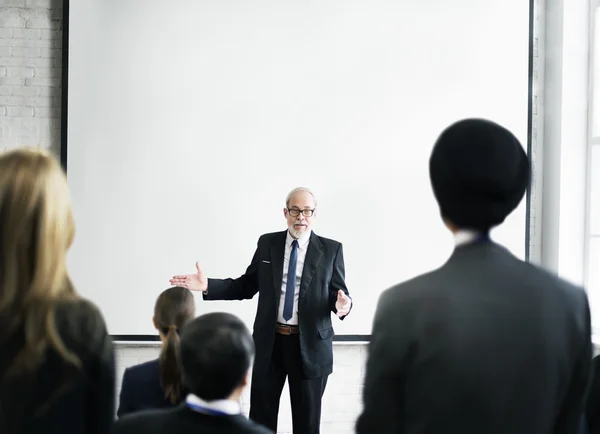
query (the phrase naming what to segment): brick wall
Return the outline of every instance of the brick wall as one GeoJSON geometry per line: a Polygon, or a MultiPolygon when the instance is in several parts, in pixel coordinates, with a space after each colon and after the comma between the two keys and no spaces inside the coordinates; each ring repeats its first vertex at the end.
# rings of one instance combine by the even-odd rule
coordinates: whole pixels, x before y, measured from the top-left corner
{"type": "MultiPolygon", "coordinates": [[[[367,346],[363,344],[356,344],[334,343],[334,372],[329,378],[322,405],[321,434],[346,434],[353,433],[355,421],[360,413],[362,406],[361,397],[367,346]]],[[[126,367],[154,359],[158,356],[159,346],[133,346],[116,344],[117,368],[117,403],[123,373],[126,367]]],[[[287,383],[281,398],[278,433],[292,434],[291,413],[287,383]]],[[[242,398],[243,411],[247,416],[249,411],[249,386],[242,398]]]]}
{"type": "Polygon", "coordinates": [[[60,147],[61,66],[62,58],[61,42],[62,34],[62,0],[1,0],[0,5],[0,151],[20,146],[39,146],[52,149],[58,156],[60,147]]]}

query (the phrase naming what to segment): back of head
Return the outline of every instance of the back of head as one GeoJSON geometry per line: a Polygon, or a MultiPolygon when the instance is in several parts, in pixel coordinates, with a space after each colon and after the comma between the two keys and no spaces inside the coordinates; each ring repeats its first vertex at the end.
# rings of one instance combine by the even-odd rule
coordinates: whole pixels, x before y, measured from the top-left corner
{"type": "Polygon", "coordinates": [[[521,201],[529,184],[530,166],[528,158],[522,146],[512,133],[498,124],[482,119],[466,119],[453,124],[442,132],[435,144],[429,162],[430,175],[433,191],[443,217],[459,228],[487,231],[491,228],[502,223],[521,201]]]}
{"type": "Polygon", "coordinates": [[[46,349],[51,347],[65,360],[74,365],[79,365],[79,359],[66,349],[56,328],[55,311],[58,302],[75,296],[66,268],[66,255],[74,236],[74,227],[66,178],[60,166],[54,157],[40,149],[19,149],[0,154],[0,342],[19,336],[25,343],[12,363],[12,368],[19,370],[34,369],[40,361],[46,349]]]}
{"type": "Polygon", "coordinates": [[[186,384],[192,393],[203,399],[208,401],[227,398],[243,383],[254,357],[254,343],[249,331],[243,322],[235,316],[227,313],[210,313],[199,317],[190,323],[183,332],[180,347],[182,368],[186,384]]]}
{"type": "Polygon", "coordinates": [[[163,337],[163,344],[159,360],[161,376],[160,380],[167,399],[174,403],[178,402],[181,397],[183,388],[178,359],[178,349],[181,331],[187,323],[195,317],[195,304],[193,295],[188,289],[181,287],[171,287],[160,294],[156,302],[154,312],[154,324],[163,337]]]}

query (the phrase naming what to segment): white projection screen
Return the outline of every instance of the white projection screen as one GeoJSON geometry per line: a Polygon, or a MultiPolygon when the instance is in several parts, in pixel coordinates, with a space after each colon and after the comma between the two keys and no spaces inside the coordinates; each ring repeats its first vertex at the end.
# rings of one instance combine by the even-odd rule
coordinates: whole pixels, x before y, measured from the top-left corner
{"type": "MultiPolygon", "coordinates": [[[[319,201],[315,233],[343,242],[348,286],[355,304],[352,313],[343,321],[333,320],[336,335],[358,340],[370,334],[378,296],[389,286],[440,266],[453,251],[453,238],[441,222],[428,178],[428,159],[434,141],[443,128],[462,117],[481,117],[495,120],[513,131],[526,148],[528,144],[530,27],[529,2],[521,0],[309,0],[305,1],[275,0],[77,0],[69,5],[67,170],[77,227],[75,242],[69,254],[69,269],[79,293],[96,303],[103,312],[111,334],[134,340],[156,334],[151,321],[155,300],[174,274],[194,272],[197,260],[210,278],[239,277],[250,263],[259,235],[286,229],[283,213],[285,194],[298,185],[313,189],[319,201]]],[[[523,259],[526,253],[526,199],[504,224],[492,237],[523,259]]],[[[257,301],[205,302],[197,295],[197,312],[226,311],[239,315],[252,328],[257,301]]]]}

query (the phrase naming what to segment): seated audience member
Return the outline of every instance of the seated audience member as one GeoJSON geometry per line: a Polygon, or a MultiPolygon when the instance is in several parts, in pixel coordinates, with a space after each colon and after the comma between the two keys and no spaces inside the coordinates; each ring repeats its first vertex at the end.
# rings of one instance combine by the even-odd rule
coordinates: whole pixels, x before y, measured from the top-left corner
{"type": "Polygon", "coordinates": [[[434,146],[429,165],[431,182],[443,221],[455,237],[455,248],[448,260],[437,269],[390,288],[381,295],[376,311],[369,348],[364,387],[364,407],[356,426],[358,434],[410,433],[521,434],[579,433],[592,358],[590,311],[586,292],[581,288],[562,280],[555,275],[517,258],[505,248],[490,239],[490,230],[502,223],[521,201],[529,184],[530,164],[522,146],[510,131],[490,121],[469,119],[454,123],[443,132],[434,146]]]}
{"type": "Polygon", "coordinates": [[[593,359],[593,373],[586,404],[585,419],[589,434],[600,434],[600,356],[595,356],[593,359]]]}
{"type": "Polygon", "coordinates": [[[188,289],[181,287],[172,287],[162,292],[155,302],[153,322],[163,343],[159,359],[137,365],[126,369],[123,376],[119,405],[117,413],[119,417],[129,413],[141,410],[171,407],[179,404],[184,397],[184,393],[178,360],[179,335],[184,326],[195,317],[195,303],[193,295],[188,289]]]}
{"type": "Polygon", "coordinates": [[[102,315],[94,305],[78,296],[67,273],[67,251],[74,239],[74,225],[66,179],[58,162],[50,155],[40,150],[19,149],[0,154],[0,433],[5,434],[102,434],[109,433],[114,419],[115,387],[113,346],[102,315]]]}
{"type": "Polygon", "coordinates": [[[184,403],[176,408],[144,411],[128,415],[118,420],[115,425],[115,434],[131,434],[138,433],[153,434],[188,433],[221,434],[248,433],[266,434],[273,432],[250,420],[242,414],[239,401],[243,391],[248,382],[250,369],[254,356],[254,343],[248,330],[240,320],[233,315],[225,313],[211,313],[196,318],[185,327],[182,333],[180,347],[180,360],[184,381],[190,392],[184,403]]]}

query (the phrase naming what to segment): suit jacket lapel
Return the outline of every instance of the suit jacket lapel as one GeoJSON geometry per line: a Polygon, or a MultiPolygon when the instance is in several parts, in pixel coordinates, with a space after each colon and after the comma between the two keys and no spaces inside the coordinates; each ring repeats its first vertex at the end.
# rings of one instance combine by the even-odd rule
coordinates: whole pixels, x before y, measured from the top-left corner
{"type": "Polygon", "coordinates": [[[312,231],[305,259],[300,285],[299,298],[302,298],[305,294],[315,273],[323,255],[322,245],[318,236],[312,231]]]}
{"type": "Polygon", "coordinates": [[[281,289],[283,274],[284,257],[285,251],[285,246],[287,231],[283,231],[283,232],[276,234],[273,238],[270,249],[271,260],[273,280],[276,299],[278,303],[281,295],[281,289]]]}

